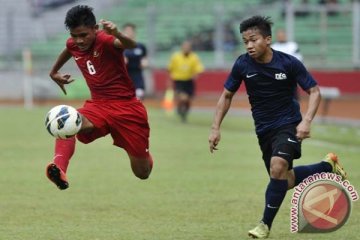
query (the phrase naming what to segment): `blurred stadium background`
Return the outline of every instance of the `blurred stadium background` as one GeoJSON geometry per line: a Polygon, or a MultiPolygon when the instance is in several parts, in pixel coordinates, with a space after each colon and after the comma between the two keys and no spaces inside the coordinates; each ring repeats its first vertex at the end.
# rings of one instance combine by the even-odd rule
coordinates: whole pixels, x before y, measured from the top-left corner
{"type": "MultiPolygon", "coordinates": [[[[66,11],[75,4],[86,4],[93,7],[98,20],[102,18],[112,20],[120,26],[126,22],[134,22],[137,26],[137,40],[147,45],[151,68],[146,71],[146,82],[148,99],[160,99],[164,93],[168,76],[166,70],[167,62],[172,52],[178,49],[180,43],[185,39],[193,40],[194,50],[198,52],[206,67],[206,72],[201,75],[197,84],[197,101],[204,99],[215,99],[222,89],[223,82],[236,57],[245,51],[242,44],[238,28],[243,19],[255,14],[271,16],[275,23],[273,33],[279,28],[286,28],[289,39],[297,42],[304,57],[304,63],[323,87],[334,87],[340,92],[340,97],[335,95],[331,105],[322,106],[324,114],[338,110],[337,116],[357,118],[357,111],[348,111],[358,103],[360,92],[360,0],[339,0],[332,4],[320,4],[320,0],[295,0],[291,1],[277,0],[228,0],[224,1],[206,0],[101,0],[38,0],[16,1],[0,0],[1,7],[0,14],[1,27],[0,46],[0,74],[2,87],[0,89],[0,101],[4,103],[24,102],[27,107],[49,100],[63,98],[62,94],[48,76],[48,72],[57,55],[62,49],[68,36],[63,24],[66,11]],[[343,107],[337,104],[346,101],[350,107],[343,107]]],[[[67,99],[81,99],[89,96],[84,81],[78,81],[69,88],[67,99]]],[[[70,72],[77,80],[82,78],[73,62],[69,61],[64,70],[70,72]]],[[[244,96],[244,88],[238,96],[244,96]]]]}

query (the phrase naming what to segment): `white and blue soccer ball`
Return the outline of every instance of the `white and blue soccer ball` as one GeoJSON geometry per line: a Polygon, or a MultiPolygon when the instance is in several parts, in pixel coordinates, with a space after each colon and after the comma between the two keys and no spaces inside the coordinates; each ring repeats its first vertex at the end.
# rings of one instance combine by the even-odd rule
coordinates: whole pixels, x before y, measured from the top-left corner
{"type": "Polygon", "coordinates": [[[47,113],[45,121],[45,125],[48,132],[54,137],[60,139],[66,139],[71,137],[77,134],[81,128],[82,122],[82,118],[79,112],[74,108],[70,106],[66,105],[59,105],[54,107],[47,113]]]}

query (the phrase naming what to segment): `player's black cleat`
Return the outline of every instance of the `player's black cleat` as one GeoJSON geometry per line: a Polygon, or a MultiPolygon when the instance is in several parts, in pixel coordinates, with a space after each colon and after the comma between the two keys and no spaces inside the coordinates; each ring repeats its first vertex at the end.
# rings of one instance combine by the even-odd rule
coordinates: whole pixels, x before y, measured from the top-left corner
{"type": "Polygon", "coordinates": [[[64,190],[68,188],[69,187],[69,183],[68,182],[65,173],[54,163],[52,162],[48,164],[46,170],[46,174],[50,181],[52,181],[60,190],[64,190]]]}

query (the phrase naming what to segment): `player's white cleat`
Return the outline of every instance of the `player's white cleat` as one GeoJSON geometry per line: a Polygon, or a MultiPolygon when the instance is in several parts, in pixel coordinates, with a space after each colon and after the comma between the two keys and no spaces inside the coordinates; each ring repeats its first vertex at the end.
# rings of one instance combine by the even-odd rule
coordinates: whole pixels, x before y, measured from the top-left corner
{"type": "Polygon", "coordinates": [[[268,237],[270,233],[269,227],[264,223],[262,222],[260,222],[258,226],[257,226],[253,229],[248,232],[248,235],[253,238],[262,239],[268,238],[268,237]]]}
{"type": "Polygon", "coordinates": [[[323,160],[324,162],[328,162],[332,167],[332,172],[336,174],[341,176],[343,181],[344,180],[347,179],[347,174],[343,167],[340,165],[339,160],[336,154],[332,153],[328,153],[324,158],[323,160]]]}

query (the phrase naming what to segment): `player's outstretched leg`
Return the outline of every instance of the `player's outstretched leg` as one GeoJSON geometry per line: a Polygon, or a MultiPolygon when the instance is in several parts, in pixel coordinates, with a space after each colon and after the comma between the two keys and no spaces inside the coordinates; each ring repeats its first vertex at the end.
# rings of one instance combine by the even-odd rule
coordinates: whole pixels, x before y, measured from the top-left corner
{"type": "Polygon", "coordinates": [[[148,178],[151,172],[153,165],[153,160],[151,155],[150,154],[146,157],[136,157],[129,155],[132,170],[135,176],[143,180],[148,178]]]}
{"type": "Polygon", "coordinates": [[[342,166],[340,165],[338,157],[333,153],[328,153],[324,158],[323,160],[319,162],[314,164],[294,167],[292,172],[290,172],[289,176],[293,175],[291,181],[290,179],[289,188],[291,188],[297,185],[303,181],[306,178],[314,174],[324,172],[332,172],[341,176],[344,181],[347,177],[347,174],[342,166]]]}
{"type": "Polygon", "coordinates": [[[50,181],[52,181],[59,189],[63,190],[68,188],[69,184],[66,177],[66,173],[69,162],[75,150],[75,145],[76,141],[74,137],[67,139],[56,139],[55,144],[55,152],[53,162],[49,163],[46,168],[46,175],[50,181]]]}

